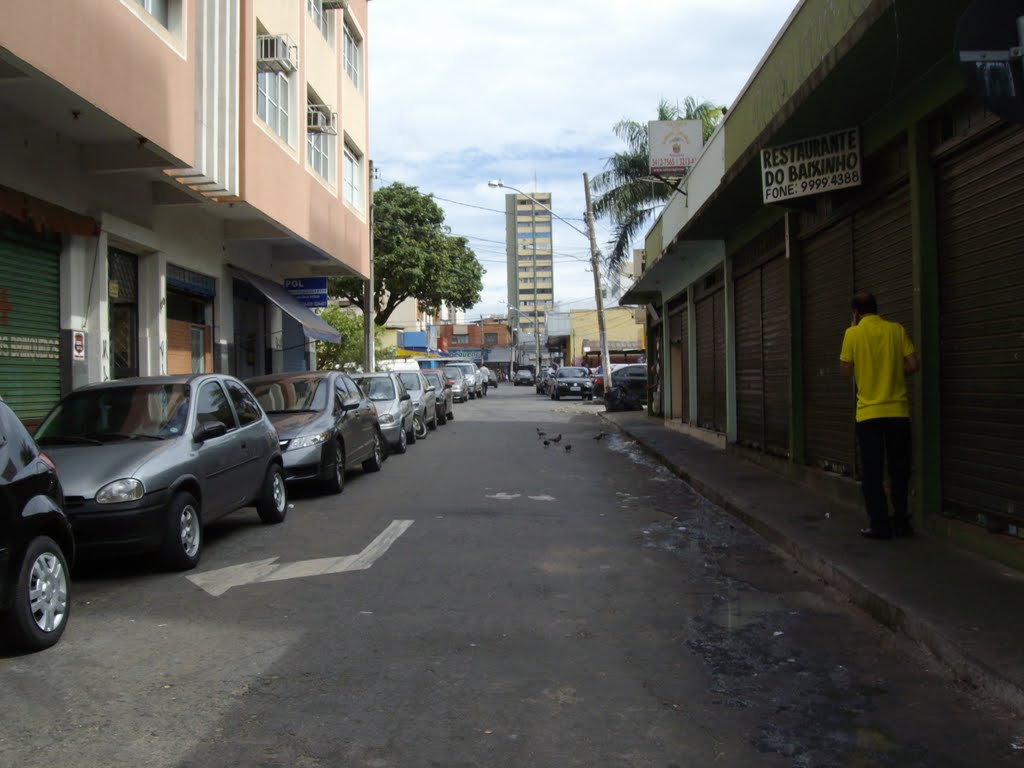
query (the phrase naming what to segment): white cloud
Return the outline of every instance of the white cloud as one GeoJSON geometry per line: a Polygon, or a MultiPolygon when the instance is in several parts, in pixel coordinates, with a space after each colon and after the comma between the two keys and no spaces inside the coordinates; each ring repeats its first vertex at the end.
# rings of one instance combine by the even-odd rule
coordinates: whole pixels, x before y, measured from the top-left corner
{"type": "MultiPolygon", "coordinates": [[[[610,0],[374,0],[369,7],[369,85],[371,156],[385,184],[397,180],[454,202],[441,201],[453,232],[467,237],[487,270],[483,299],[469,316],[504,310],[497,302],[505,296],[503,191],[489,188],[486,182],[497,177],[521,189],[552,192],[554,210],[568,220],[581,219],[584,209],[583,171],[593,176],[604,169],[605,159],[623,146],[611,130],[620,119],[651,120],[660,99],[681,100],[687,96],[731,104],[794,7],[797,0],[635,0],[629,4],[610,0]]],[[[593,297],[593,282],[584,262],[567,257],[587,255],[587,239],[565,226],[555,226],[555,301],[593,297]]],[[[608,226],[598,223],[599,245],[607,241],[608,226]]]]}

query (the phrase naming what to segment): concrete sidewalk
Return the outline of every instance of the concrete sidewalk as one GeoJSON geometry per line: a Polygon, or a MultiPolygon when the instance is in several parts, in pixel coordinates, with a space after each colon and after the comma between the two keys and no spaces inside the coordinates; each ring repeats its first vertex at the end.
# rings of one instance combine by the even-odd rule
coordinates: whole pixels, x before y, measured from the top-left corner
{"type": "Polygon", "coordinates": [[[602,412],[598,414],[713,502],[739,518],[810,571],[826,580],[887,626],[924,645],[959,677],[996,697],[1020,714],[1024,713],[1024,573],[961,550],[936,537],[918,533],[914,538],[879,541],[862,539],[858,530],[866,525],[866,516],[758,465],[675,430],[643,412],[602,412]]]}

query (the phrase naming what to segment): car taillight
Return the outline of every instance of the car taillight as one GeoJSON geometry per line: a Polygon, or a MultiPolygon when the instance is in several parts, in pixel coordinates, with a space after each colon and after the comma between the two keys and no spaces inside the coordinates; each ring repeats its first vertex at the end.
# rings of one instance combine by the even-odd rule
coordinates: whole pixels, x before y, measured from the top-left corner
{"type": "Polygon", "coordinates": [[[448,379],[447,382],[448,386],[453,386],[455,383],[456,382],[452,379],[448,379]]]}

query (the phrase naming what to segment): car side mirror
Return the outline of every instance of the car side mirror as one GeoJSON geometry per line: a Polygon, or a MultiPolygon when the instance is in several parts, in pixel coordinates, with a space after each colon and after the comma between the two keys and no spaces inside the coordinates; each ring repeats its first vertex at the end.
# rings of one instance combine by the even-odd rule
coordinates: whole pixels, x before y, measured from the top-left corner
{"type": "Polygon", "coordinates": [[[211,439],[225,435],[228,432],[227,427],[222,421],[211,421],[200,423],[193,433],[193,439],[197,442],[204,442],[211,439]]]}
{"type": "Polygon", "coordinates": [[[412,399],[410,394],[409,393],[405,393],[400,396],[400,401],[408,401],[412,399]]]}
{"type": "Polygon", "coordinates": [[[433,386],[428,386],[426,390],[424,391],[429,392],[436,392],[436,388],[433,386]]]}
{"type": "Polygon", "coordinates": [[[346,412],[354,410],[359,407],[361,402],[359,398],[350,398],[342,401],[342,410],[346,412]]]}

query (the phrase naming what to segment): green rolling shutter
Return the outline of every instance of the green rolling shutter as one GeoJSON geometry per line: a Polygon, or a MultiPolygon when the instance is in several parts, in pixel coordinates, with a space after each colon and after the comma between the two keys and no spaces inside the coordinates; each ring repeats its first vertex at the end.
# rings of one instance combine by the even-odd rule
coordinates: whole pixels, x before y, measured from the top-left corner
{"type": "Polygon", "coordinates": [[[59,294],[59,245],[0,228],[0,395],[22,421],[31,422],[40,420],[60,397],[59,294]]]}

